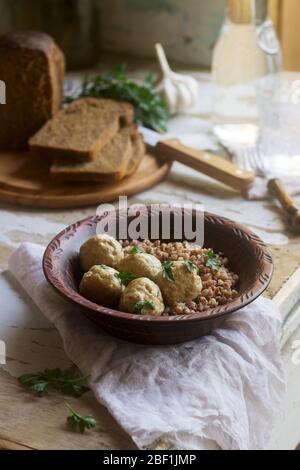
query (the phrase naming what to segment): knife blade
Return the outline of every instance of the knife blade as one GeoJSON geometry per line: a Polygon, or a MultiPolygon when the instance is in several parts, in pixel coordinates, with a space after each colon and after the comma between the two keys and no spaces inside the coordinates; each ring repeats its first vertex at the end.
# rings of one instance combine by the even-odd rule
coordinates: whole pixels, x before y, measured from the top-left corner
{"type": "Polygon", "coordinates": [[[160,134],[154,131],[141,126],[140,131],[143,135],[146,144],[150,146],[158,156],[168,161],[176,161],[217,180],[239,191],[243,191],[247,190],[253,186],[255,181],[255,176],[253,172],[245,170],[239,168],[231,162],[226,160],[219,156],[207,151],[191,148],[182,144],[179,139],[168,134],[160,134]]]}

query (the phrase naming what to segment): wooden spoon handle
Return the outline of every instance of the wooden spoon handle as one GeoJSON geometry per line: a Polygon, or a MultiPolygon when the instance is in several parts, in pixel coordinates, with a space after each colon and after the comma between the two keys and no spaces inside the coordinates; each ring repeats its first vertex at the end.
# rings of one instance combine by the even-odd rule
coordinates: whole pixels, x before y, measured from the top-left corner
{"type": "Polygon", "coordinates": [[[277,179],[271,179],[268,183],[268,187],[269,191],[273,193],[274,195],[279,201],[282,207],[288,214],[293,215],[298,212],[300,213],[300,208],[296,201],[293,199],[287,191],[283,184],[281,180],[276,178],[277,179]]]}
{"type": "Polygon", "coordinates": [[[232,163],[214,154],[198,150],[185,146],[177,139],[168,139],[157,144],[156,149],[159,154],[166,159],[179,162],[211,177],[239,191],[243,191],[248,189],[254,184],[255,178],[254,173],[243,170],[237,167],[232,163]]]}

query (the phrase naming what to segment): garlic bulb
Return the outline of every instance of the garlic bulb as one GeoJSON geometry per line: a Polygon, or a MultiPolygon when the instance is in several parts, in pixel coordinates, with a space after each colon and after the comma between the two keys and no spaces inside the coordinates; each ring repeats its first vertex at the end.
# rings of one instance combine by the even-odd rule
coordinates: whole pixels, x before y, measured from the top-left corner
{"type": "Polygon", "coordinates": [[[190,108],[196,104],[199,97],[199,86],[197,80],[190,76],[176,73],[172,71],[169,65],[163,48],[161,44],[157,44],[155,46],[158,58],[163,74],[163,78],[157,87],[157,91],[163,96],[167,103],[171,114],[176,114],[184,111],[190,108]]]}

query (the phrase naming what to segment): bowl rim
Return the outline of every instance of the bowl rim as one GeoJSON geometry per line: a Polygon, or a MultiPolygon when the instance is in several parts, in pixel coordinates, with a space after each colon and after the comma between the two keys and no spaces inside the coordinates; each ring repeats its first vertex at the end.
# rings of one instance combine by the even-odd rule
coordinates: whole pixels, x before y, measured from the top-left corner
{"type": "MultiPolygon", "coordinates": [[[[162,324],[166,324],[172,321],[187,322],[191,323],[195,322],[211,320],[233,313],[247,306],[259,297],[267,288],[271,282],[274,270],[274,263],[273,258],[267,248],[266,244],[255,234],[245,226],[225,217],[204,211],[204,220],[208,220],[213,223],[230,225],[235,232],[237,236],[244,237],[251,243],[255,244],[261,252],[261,255],[263,268],[261,273],[247,290],[231,302],[205,311],[205,316],[202,311],[190,314],[158,317],[152,316],[145,316],[123,312],[102,306],[91,301],[83,297],[75,290],[64,285],[53,268],[54,252],[55,254],[55,265],[63,251],[61,244],[62,241],[68,242],[80,227],[86,224],[93,225],[99,220],[99,216],[95,215],[83,219],[68,226],[54,237],[48,245],[44,253],[42,263],[43,270],[45,277],[49,284],[65,298],[78,307],[93,311],[94,314],[100,314],[104,317],[114,318],[118,318],[128,322],[135,320],[143,323],[154,322],[162,324]]],[[[193,212],[197,213],[198,211],[194,209],[193,212]]]]}

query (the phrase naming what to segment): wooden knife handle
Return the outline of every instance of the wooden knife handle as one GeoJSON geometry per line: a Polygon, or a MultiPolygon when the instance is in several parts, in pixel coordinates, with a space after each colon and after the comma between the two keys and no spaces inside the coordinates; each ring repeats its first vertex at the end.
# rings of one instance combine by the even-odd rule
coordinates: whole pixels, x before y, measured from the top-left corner
{"type": "Polygon", "coordinates": [[[278,199],[283,209],[288,216],[289,222],[292,228],[299,233],[300,231],[300,208],[296,201],[289,195],[280,179],[273,179],[269,181],[268,186],[269,191],[278,199]]]}
{"type": "Polygon", "coordinates": [[[268,184],[268,188],[279,201],[281,205],[285,211],[292,215],[299,211],[300,214],[300,208],[296,201],[290,196],[281,180],[276,178],[277,179],[271,179],[268,184]]]}
{"type": "Polygon", "coordinates": [[[156,147],[157,152],[163,157],[168,160],[179,162],[211,177],[239,191],[247,190],[252,187],[255,181],[255,177],[254,173],[240,169],[230,162],[214,154],[198,150],[185,146],[177,139],[170,139],[159,142],[156,147]]]}

